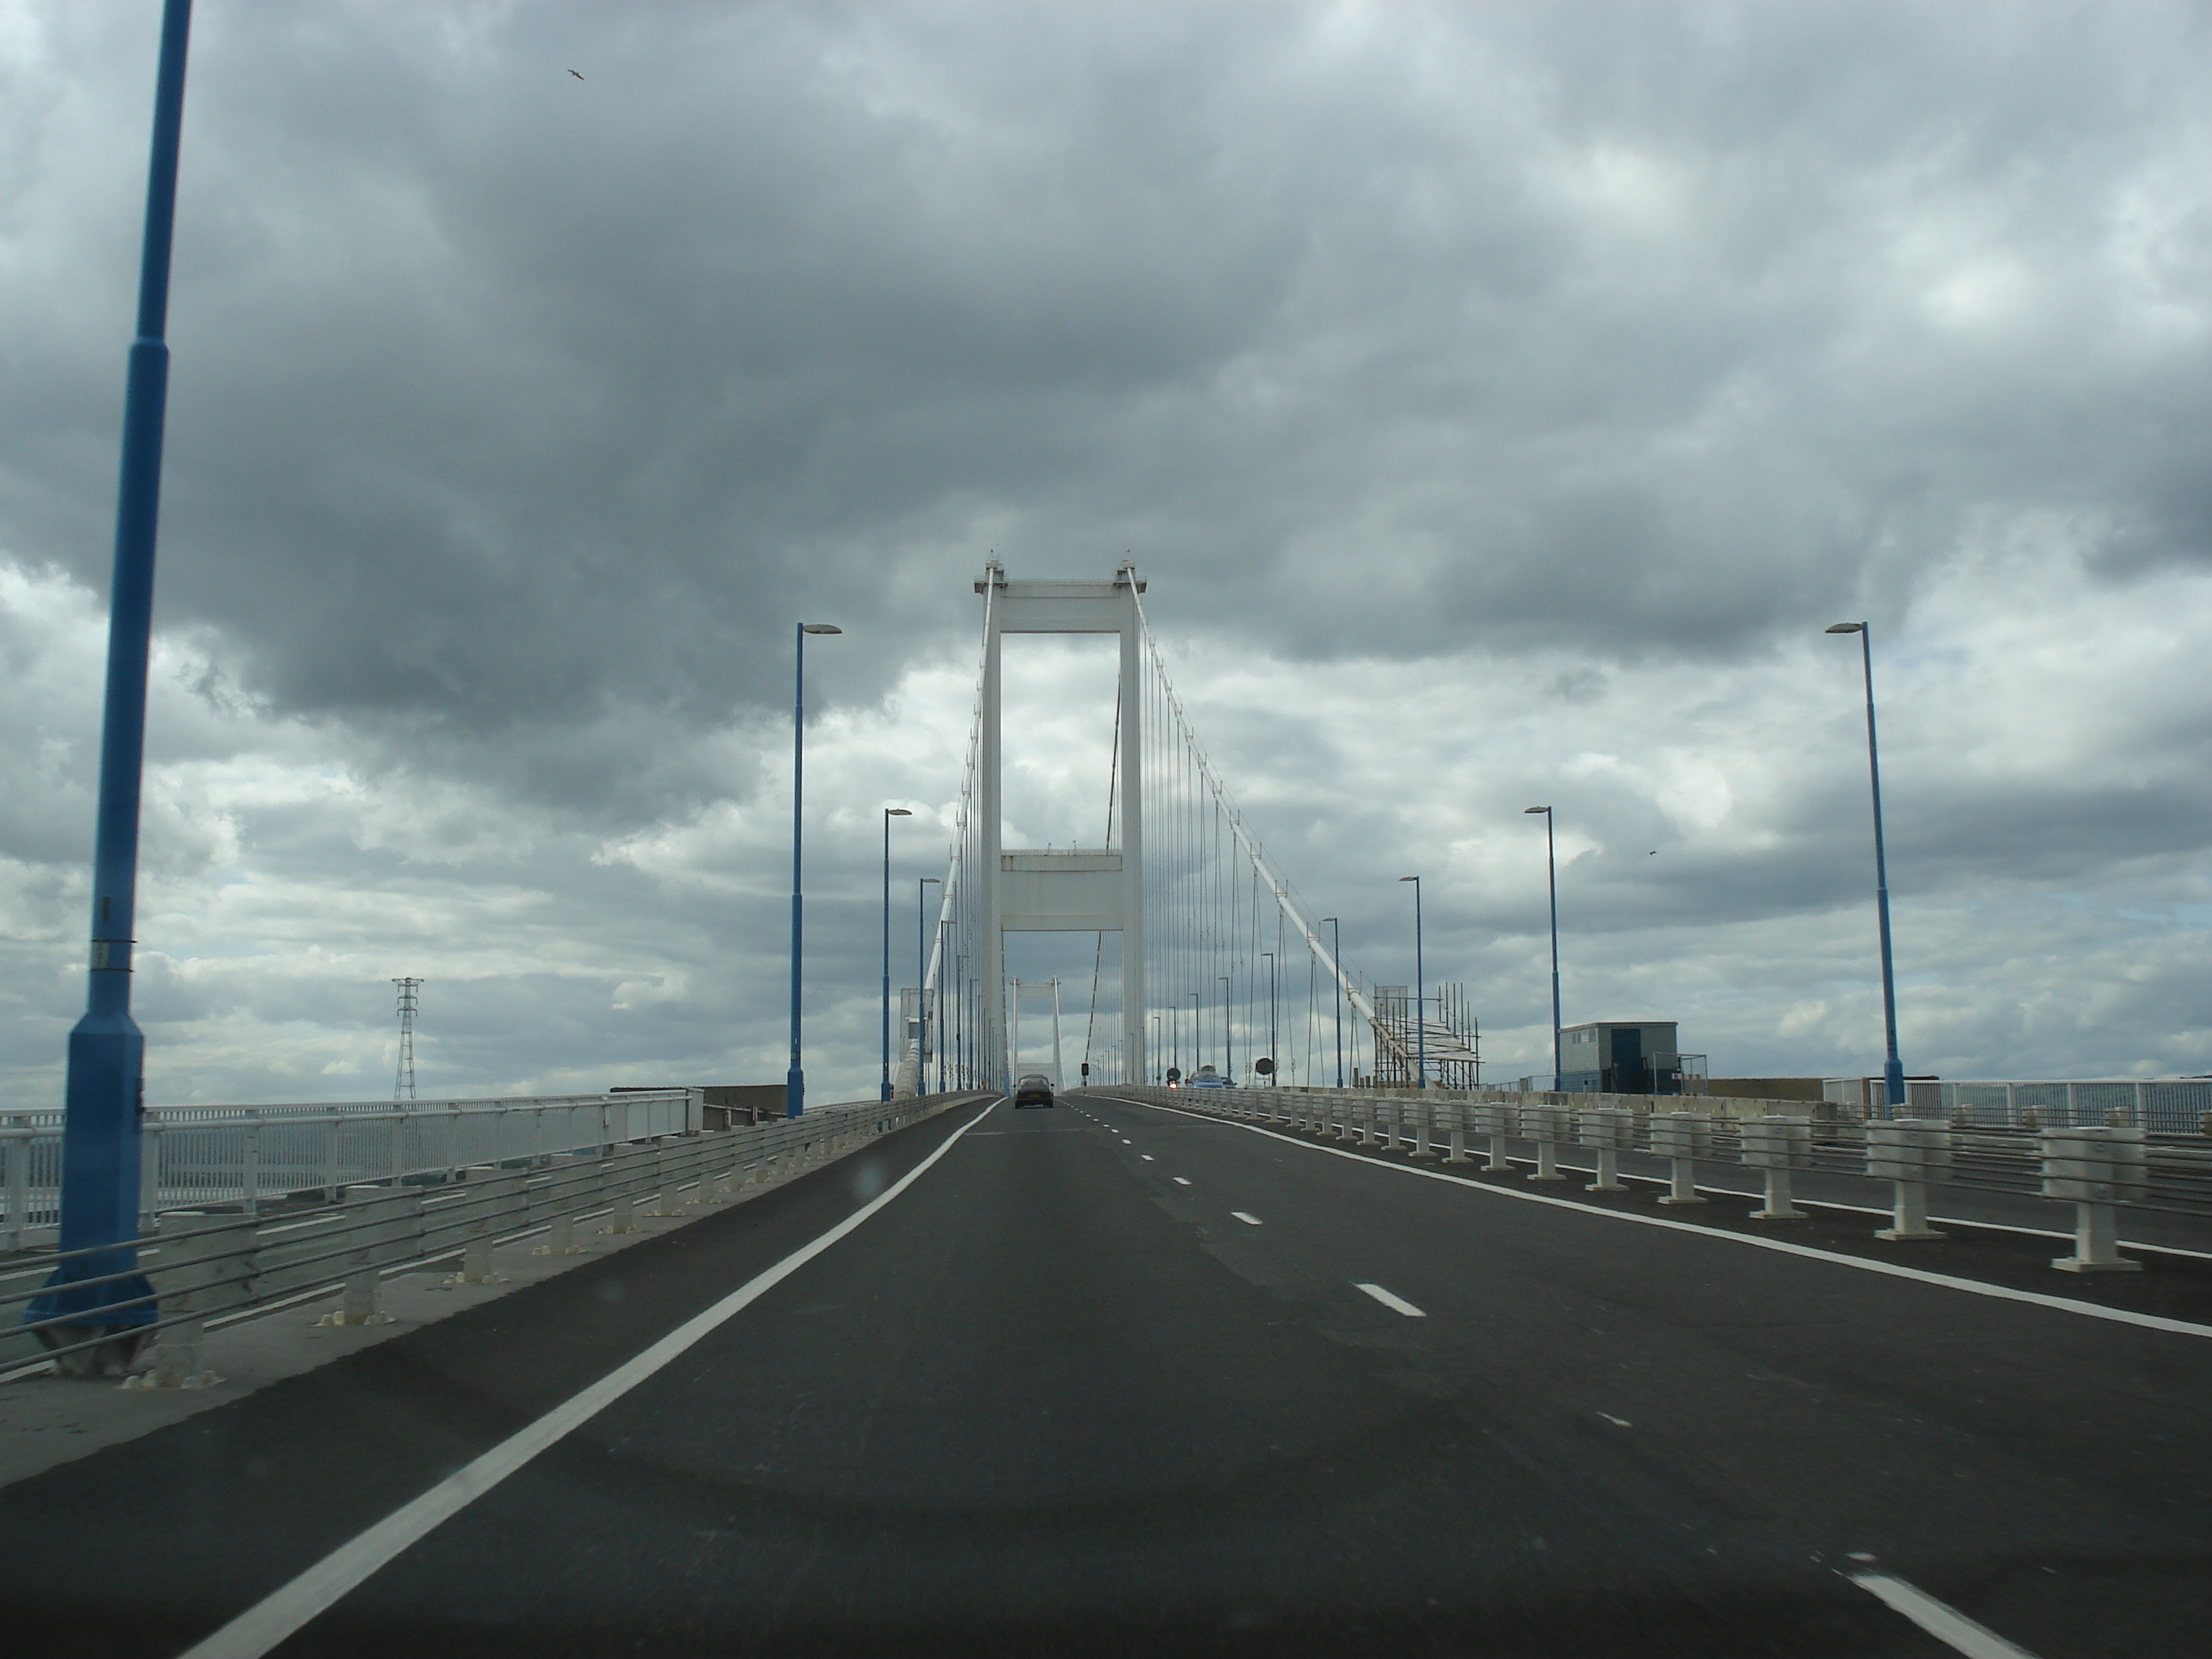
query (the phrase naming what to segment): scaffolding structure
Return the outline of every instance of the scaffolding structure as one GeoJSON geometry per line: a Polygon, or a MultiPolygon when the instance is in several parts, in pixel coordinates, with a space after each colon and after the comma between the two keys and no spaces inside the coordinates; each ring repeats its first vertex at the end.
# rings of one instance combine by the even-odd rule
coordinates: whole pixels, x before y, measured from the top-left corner
{"type": "Polygon", "coordinates": [[[1424,1000],[1417,1024],[1410,987],[1376,986],[1373,996],[1376,1069],[1369,1082],[1382,1088],[1414,1087],[1425,1053],[1427,1080],[1431,1086],[1452,1089],[1480,1088],[1479,1023],[1462,983],[1437,984],[1424,1000]]]}

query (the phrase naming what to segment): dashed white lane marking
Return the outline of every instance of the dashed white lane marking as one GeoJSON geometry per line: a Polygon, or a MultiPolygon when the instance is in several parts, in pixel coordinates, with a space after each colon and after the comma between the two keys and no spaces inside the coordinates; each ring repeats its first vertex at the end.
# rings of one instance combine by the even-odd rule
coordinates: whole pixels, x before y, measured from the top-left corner
{"type": "Polygon", "coordinates": [[[1629,1420],[1618,1418],[1602,1411],[1599,1411],[1595,1413],[1606,1421],[1617,1426],[1626,1428],[1633,1425],[1629,1420]]]}
{"type": "Polygon", "coordinates": [[[1242,1211],[1234,1211],[1231,1212],[1233,1218],[1247,1224],[1256,1226],[1263,1224],[1260,1218],[1242,1211]]]}
{"type": "Polygon", "coordinates": [[[1507,1199],[1574,1211],[1580,1214],[1698,1236],[1712,1242],[1767,1250],[1990,1298],[2033,1305],[2072,1315],[2198,1338],[2212,1338],[2212,1325],[2107,1307],[2052,1295],[1960,1278],[1903,1265],[1840,1254],[1786,1241],[1705,1227],[1696,1224],[1585,1204],[1401,1164],[1392,1164],[1247,1123],[1235,1122],[1174,1106],[1152,1106],[1158,1109],[1244,1131],[1317,1152],[1356,1162],[1370,1169],[1451,1183],[1507,1199]]]}
{"type": "Polygon", "coordinates": [[[1356,1284],[1356,1288],[1367,1294],[1383,1305],[1403,1316],[1410,1317],[1426,1317],[1424,1310],[1378,1285],[1363,1282],[1356,1284]]]}
{"type": "Polygon", "coordinates": [[[1851,1580],[1923,1630],[1971,1659],[2034,1659],[2034,1656],[1903,1579],[1887,1573],[1866,1571],[1851,1574],[1851,1580]]]}
{"type": "Polygon", "coordinates": [[[180,1659],[259,1659],[429,1533],[621,1397],[662,1370],[770,1289],[853,1232],[909,1188],[996,1106],[955,1132],[910,1171],[865,1206],[541,1417],[500,1443],[331,1553],[189,1650],[180,1659]]]}
{"type": "Polygon", "coordinates": [[[1140,1155],[1141,1160],[1149,1162],[1152,1161],[1156,1161],[1152,1155],[1140,1155]]]}
{"type": "Polygon", "coordinates": [[[1188,1179],[1178,1176],[1170,1178],[1177,1184],[1188,1187],[1192,1184],[1188,1179]]]}

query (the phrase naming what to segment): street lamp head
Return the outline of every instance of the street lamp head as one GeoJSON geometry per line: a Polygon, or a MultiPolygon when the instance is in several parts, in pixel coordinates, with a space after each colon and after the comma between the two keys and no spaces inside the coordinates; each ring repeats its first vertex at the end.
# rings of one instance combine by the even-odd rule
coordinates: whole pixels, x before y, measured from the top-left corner
{"type": "Polygon", "coordinates": [[[1400,882],[1413,882],[1419,883],[1421,878],[1417,875],[1410,875],[1399,878],[1400,882]]]}
{"type": "Polygon", "coordinates": [[[808,623],[801,625],[801,631],[805,634],[817,635],[841,635],[843,630],[836,625],[823,623],[808,623]]]}
{"type": "Polygon", "coordinates": [[[885,816],[914,816],[910,810],[890,807],[884,808],[885,816]]]}
{"type": "Polygon", "coordinates": [[[1863,623],[1840,623],[1828,626],[1824,631],[1831,635],[1844,635],[1863,633],[1866,624],[1863,623]]]}
{"type": "Polygon", "coordinates": [[[1524,810],[1524,814],[1549,814],[1553,809],[1547,805],[1532,806],[1524,810]]]}

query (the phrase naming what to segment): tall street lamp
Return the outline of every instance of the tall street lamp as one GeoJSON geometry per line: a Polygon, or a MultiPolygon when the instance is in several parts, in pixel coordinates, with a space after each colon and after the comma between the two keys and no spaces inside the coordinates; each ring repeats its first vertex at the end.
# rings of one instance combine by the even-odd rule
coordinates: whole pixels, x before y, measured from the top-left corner
{"type": "Polygon", "coordinates": [[[1340,924],[1336,917],[1324,917],[1322,921],[1331,926],[1333,932],[1333,975],[1335,990],[1336,1088],[1344,1089],[1343,1009],[1344,1005],[1340,944],[1340,924]]]}
{"type": "Polygon", "coordinates": [[[1417,983],[1413,1014],[1417,1035],[1417,1089],[1426,1090],[1425,1064],[1425,974],[1421,893],[1421,877],[1415,875],[1401,878],[1401,882],[1411,882],[1415,885],[1417,983]]]}
{"type": "Polygon", "coordinates": [[[1834,623],[1825,630],[1827,634],[1856,634],[1861,637],[1877,884],[1877,908],[1886,1040],[1885,1092],[1889,1115],[1905,1104],[1906,1094],[1899,1045],[1883,822],[1879,777],[1875,709],[1871,673],[1870,632],[1866,622],[1834,623]]]}
{"type": "MultiPolygon", "coordinates": [[[[160,40],[135,334],[127,361],[97,804],[86,1012],[67,1042],[58,1248],[66,1256],[23,1316],[29,1321],[68,1318],[69,1325],[41,1327],[39,1336],[51,1348],[134,1331],[157,1320],[149,1285],[135,1276],[136,1252],[125,1247],[137,1236],[144,1039],[131,1012],[131,977],[147,687],[169,352],[165,338],[191,0],[167,0],[160,40]]],[[[94,1348],[64,1358],[64,1369],[97,1364],[94,1348]]]]}
{"type": "Polygon", "coordinates": [[[798,1119],[803,1113],[805,1088],[801,1046],[801,1003],[803,918],[803,860],[804,663],[806,636],[842,634],[842,629],[827,623],[801,623],[795,626],[795,662],[793,869],[790,959],[789,1059],[787,1079],[787,1119],[798,1119]]]}
{"type": "Polygon", "coordinates": [[[909,809],[883,808],[882,934],[882,997],[880,1023],[882,1048],[881,1101],[887,1102],[891,1098],[890,1015],[890,818],[896,816],[914,816],[909,809]]]}
{"type": "Polygon", "coordinates": [[[1553,1051],[1554,1065],[1553,1092],[1559,1092],[1562,1088],[1561,1041],[1561,1012],[1553,807],[1547,805],[1524,809],[1525,813],[1544,815],[1547,827],[1547,884],[1549,893],[1552,966],[1552,997],[1553,1018],[1553,1051]]]}

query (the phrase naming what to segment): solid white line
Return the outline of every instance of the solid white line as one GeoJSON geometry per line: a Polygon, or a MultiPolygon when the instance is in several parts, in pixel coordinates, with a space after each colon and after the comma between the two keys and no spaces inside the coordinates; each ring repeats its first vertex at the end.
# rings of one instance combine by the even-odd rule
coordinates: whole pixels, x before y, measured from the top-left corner
{"type": "MultiPolygon", "coordinates": [[[[2071,1243],[2075,1236],[2070,1231],[1930,1214],[1929,1224],[1994,1231],[2071,1243]]],[[[1813,1199],[1798,1193],[1793,1201],[1806,1206],[1887,1218],[1893,1212],[1888,1207],[1813,1199]]],[[[2118,1248],[2212,1261],[2212,1253],[2129,1239],[2118,1240],[2118,1248]]],[[[1762,1196],[1759,1188],[1697,1183],[1693,1191],[1753,1200],[1762,1196]]],[[[1619,1170],[1619,1179],[1662,1188],[1669,1185],[1669,1177],[1619,1170]]],[[[1564,1173],[1595,1174],[1593,1167],[1559,1163],[1557,1167],[1564,1173]]],[[[1534,1165],[1536,1159],[1513,1156],[1507,1162],[1534,1165]]],[[[1848,1171],[1823,1170],[1816,1173],[1850,1176],[1848,1171]]]]}
{"type": "Polygon", "coordinates": [[[1231,1212],[1233,1218],[1247,1224],[1256,1226],[1263,1224],[1260,1218],[1242,1211],[1234,1211],[1231,1212]]]}
{"type": "Polygon", "coordinates": [[[1509,1199],[1568,1210],[1584,1215],[1695,1235],[1708,1239],[1810,1259],[1992,1298],[2027,1304],[2074,1315],[2194,1337],[2212,1337],[2212,1326],[2084,1303],[2050,1294],[2015,1289],[1821,1249],[1784,1241],[1702,1226],[1696,1224],[1585,1204],[1402,1164],[1389,1163],[1248,1124],[1146,1102],[1128,1101],[1124,1103],[1164,1110],[1256,1134],[1396,1175],[1440,1181],[1509,1199]]]}
{"type": "Polygon", "coordinates": [[[783,1279],[852,1233],[909,1187],[996,1107],[994,1103],[947,1139],[918,1165],[871,1202],[582,1390],[343,1545],[180,1656],[180,1659],[259,1659],[422,1538],[633,1389],[647,1380],[783,1279]]]}
{"type": "Polygon", "coordinates": [[[1392,1310],[1408,1317],[1426,1317],[1424,1310],[1376,1284],[1361,1282],[1355,1286],[1392,1310]]]}
{"type": "Polygon", "coordinates": [[[1852,1581],[1922,1629],[1971,1659],[2035,1659],[2031,1654],[1903,1579],[1884,1573],[1869,1571],[1850,1574],[1852,1581]]]}

